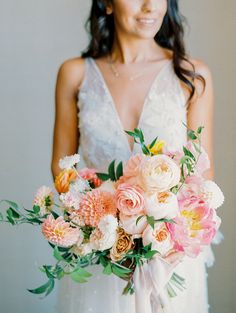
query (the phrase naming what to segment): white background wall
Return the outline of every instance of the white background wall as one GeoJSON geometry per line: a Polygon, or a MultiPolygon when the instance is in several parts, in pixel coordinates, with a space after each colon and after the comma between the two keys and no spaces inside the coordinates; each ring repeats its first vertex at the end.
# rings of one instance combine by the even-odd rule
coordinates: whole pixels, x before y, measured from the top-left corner
{"type": "MultiPolygon", "coordinates": [[[[0,7],[0,127],[0,199],[12,199],[30,208],[35,190],[43,184],[51,184],[50,167],[54,113],[54,92],[56,75],[59,65],[66,59],[78,56],[87,43],[87,37],[83,27],[91,1],[73,0],[43,0],[39,1],[21,0],[0,0],[0,7]]],[[[190,30],[187,35],[188,49],[193,56],[203,59],[210,67],[213,72],[216,98],[215,135],[216,180],[223,187],[226,197],[226,202],[220,214],[223,219],[222,229],[225,236],[225,243],[215,249],[217,260],[215,266],[209,272],[209,295],[212,313],[232,313],[236,311],[235,298],[235,276],[232,268],[235,263],[233,227],[235,216],[235,150],[234,141],[236,114],[233,87],[235,83],[233,72],[235,68],[235,47],[233,43],[235,28],[235,1],[209,0],[188,1],[182,0],[181,6],[190,23],[190,30]]],[[[28,226],[22,226],[17,229],[0,223],[0,313],[55,313],[56,292],[43,300],[27,292],[26,288],[33,288],[44,282],[46,278],[36,269],[40,265],[51,262],[50,249],[43,239],[38,229],[28,226]]]]}

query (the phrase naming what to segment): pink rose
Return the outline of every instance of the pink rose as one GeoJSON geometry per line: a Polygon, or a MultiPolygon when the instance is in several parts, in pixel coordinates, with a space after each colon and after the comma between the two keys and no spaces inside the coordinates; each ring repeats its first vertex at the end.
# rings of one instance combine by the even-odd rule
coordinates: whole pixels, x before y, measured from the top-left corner
{"type": "Polygon", "coordinates": [[[128,215],[136,215],[144,211],[144,201],[143,192],[141,188],[137,186],[133,186],[126,183],[123,183],[118,186],[115,196],[115,200],[117,205],[117,207],[121,213],[128,215]]]}

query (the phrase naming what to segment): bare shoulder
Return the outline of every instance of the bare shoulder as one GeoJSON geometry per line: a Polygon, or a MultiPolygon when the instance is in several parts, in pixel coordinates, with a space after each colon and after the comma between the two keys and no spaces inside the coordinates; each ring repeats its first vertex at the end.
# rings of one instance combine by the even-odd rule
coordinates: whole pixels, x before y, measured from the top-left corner
{"type": "Polygon", "coordinates": [[[67,86],[76,90],[79,88],[83,80],[85,72],[85,62],[84,58],[80,57],[75,57],[77,58],[72,58],[64,61],[59,67],[57,79],[67,86]]]}
{"type": "Polygon", "coordinates": [[[191,64],[188,63],[189,62],[184,61],[184,64],[183,64],[185,68],[192,70],[192,68],[191,63],[194,67],[196,74],[200,75],[204,80],[204,85],[201,80],[196,79],[194,83],[195,83],[196,90],[198,95],[200,96],[202,95],[203,96],[205,92],[211,91],[212,87],[213,89],[212,75],[211,71],[208,65],[203,61],[199,59],[191,58],[189,60],[191,64]],[[205,84],[205,89],[204,87],[205,84]]]}

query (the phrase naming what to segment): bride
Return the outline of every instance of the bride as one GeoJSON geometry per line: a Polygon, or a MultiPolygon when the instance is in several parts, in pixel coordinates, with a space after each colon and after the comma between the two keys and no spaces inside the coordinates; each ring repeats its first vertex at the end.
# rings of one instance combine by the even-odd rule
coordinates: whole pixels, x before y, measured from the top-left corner
{"type": "MultiPolygon", "coordinates": [[[[189,58],[186,54],[183,39],[183,28],[177,0],[93,0],[89,20],[91,39],[87,50],[79,57],[65,61],[59,69],[56,87],[56,109],[52,163],[52,173],[54,177],[59,173],[58,160],[64,156],[76,153],[78,148],[86,166],[95,168],[100,171],[106,170],[108,165],[113,159],[126,161],[132,153],[139,152],[139,146],[134,144],[132,139],[123,130],[132,130],[137,127],[143,130],[147,142],[158,136],[166,141],[170,148],[179,149],[186,141],[186,129],[183,122],[193,129],[203,124],[204,128],[202,143],[211,158],[211,168],[205,174],[206,178],[213,178],[212,139],[213,91],[211,74],[207,66],[201,61],[189,58]]],[[[103,275],[99,266],[91,268],[93,276],[87,284],[77,284],[65,279],[61,281],[57,312],[64,313],[135,313],[134,296],[121,296],[125,282],[114,276],[103,275]]],[[[173,307],[173,313],[208,313],[207,286],[205,264],[207,260],[206,253],[202,253],[197,259],[184,258],[175,271],[186,279],[187,289],[171,300],[173,307]]]]}

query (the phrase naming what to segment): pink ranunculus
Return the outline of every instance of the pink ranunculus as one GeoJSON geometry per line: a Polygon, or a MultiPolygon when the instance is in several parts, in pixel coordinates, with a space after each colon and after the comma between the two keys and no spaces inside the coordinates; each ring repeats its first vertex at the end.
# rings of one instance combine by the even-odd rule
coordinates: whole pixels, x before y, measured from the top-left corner
{"type": "Polygon", "coordinates": [[[180,210],[180,214],[175,220],[176,224],[168,224],[168,228],[170,231],[173,241],[175,241],[175,249],[180,251],[184,251],[188,256],[192,257],[196,257],[201,251],[204,245],[209,245],[213,239],[219,227],[221,222],[214,209],[208,207],[205,202],[197,199],[190,198],[189,200],[181,201],[180,210]]]}
{"type": "Polygon", "coordinates": [[[163,192],[169,190],[178,184],[180,180],[180,169],[173,160],[169,157],[165,155],[157,155],[145,158],[141,163],[140,166],[139,185],[147,192],[163,192]]]}
{"type": "Polygon", "coordinates": [[[119,215],[120,221],[120,225],[125,231],[127,233],[131,235],[141,235],[144,230],[147,226],[147,220],[145,216],[140,219],[137,224],[137,219],[143,214],[131,215],[127,215],[120,213],[119,215]]]}
{"type": "Polygon", "coordinates": [[[99,187],[102,183],[102,180],[98,178],[98,176],[96,174],[97,171],[94,169],[89,168],[85,168],[79,171],[80,178],[81,177],[89,181],[93,184],[95,188],[99,187]]]}
{"type": "Polygon", "coordinates": [[[113,195],[109,192],[103,191],[98,189],[94,189],[91,191],[86,193],[81,199],[80,204],[80,208],[78,211],[86,225],[89,226],[96,227],[100,221],[103,216],[110,214],[115,216],[117,212],[116,206],[113,195]]]}
{"type": "Polygon", "coordinates": [[[152,243],[152,250],[157,250],[163,258],[164,257],[173,249],[173,247],[174,243],[171,237],[171,235],[168,228],[167,229],[166,223],[157,223],[154,225],[154,229],[149,225],[147,226],[142,235],[144,247],[145,246],[151,243],[152,243]]]}
{"type": "Polygon", "coordinates": [[[126,183],[123,183],[118,186],[115,196],[115,199],[117,207],[121,213],[128,215],[136,215],[142,212],[143,212],[145,203],[143,195],[143,191],[140,187],[136,186],[133,186],[126,183]]]}
{"type": "Polygon", "coordinates": [[[45,236],[46,240],[47,240],[53,244],[62,247],[70,247],[78,242],[78,241],[80,234],[80,229],[78,228],[74,228],[70,226],[70,223],[65,222],[62,216],[61,216],[56,219],[54,219],[53,215],[49,215],[45,221],[43,223],[41,227],[43,235],[45,236]]]}

